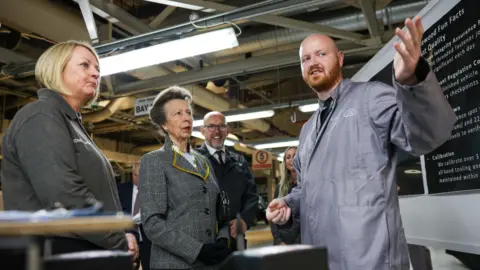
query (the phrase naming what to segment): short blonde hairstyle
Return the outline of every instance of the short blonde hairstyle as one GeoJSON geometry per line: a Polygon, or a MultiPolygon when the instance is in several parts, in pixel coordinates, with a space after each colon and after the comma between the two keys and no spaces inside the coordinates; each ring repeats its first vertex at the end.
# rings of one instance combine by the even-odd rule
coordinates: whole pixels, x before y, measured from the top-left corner
{"type": "MultiPolygon", "coordinates": [[[[89,43],[82,41],[70,40],[68,41],[58,43],[48,49],[41,55],[36,64],[35,71],[35,77],[40,86],[60,93],[66,95],[70,95],[71,91],[65,86],[63,79],[63,72],[69,60],[71,59],[73,51],[77,46],[81,46],[89,50],[96,58],[99,63],[99,57],[93,47],[89,43]]],[[[99,92],[99,85],[95,91],[95,95],[91,100],[87,101],[87,105],[92,104],[97,99],[99,92]]]]}

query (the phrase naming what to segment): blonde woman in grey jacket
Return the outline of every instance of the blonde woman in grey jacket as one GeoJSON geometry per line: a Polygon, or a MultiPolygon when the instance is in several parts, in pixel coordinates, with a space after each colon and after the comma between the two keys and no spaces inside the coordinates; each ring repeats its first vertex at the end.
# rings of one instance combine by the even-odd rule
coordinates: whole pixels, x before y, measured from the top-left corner
{"type": "MultiPolygon", "coordinates": [[[[107,212],[117,212],[122,210],[118,196],[113,169],[108,160],[95,144],[83,126],[80,110],[95,100],[99,92],[100,74],[99,58],[94,49],[88,43],[72,40],[55,44],[43,53],[36,63],[35,76],[41,88],[38,92],[38,100],[30,103],[18,111],[3,137],[2,152],[3,157],[1,175],[5,210],[37,211],[61,205],[67,208],[82,208],[97,200],[103,202],[103,210],[107,212]]],[[[122,232],[107,232],[94,234],[78,233],[58,234],[51,237],[51,254],[107,249],[130,251],[135,259],[139,253],[134,234],[122,232]]]]}

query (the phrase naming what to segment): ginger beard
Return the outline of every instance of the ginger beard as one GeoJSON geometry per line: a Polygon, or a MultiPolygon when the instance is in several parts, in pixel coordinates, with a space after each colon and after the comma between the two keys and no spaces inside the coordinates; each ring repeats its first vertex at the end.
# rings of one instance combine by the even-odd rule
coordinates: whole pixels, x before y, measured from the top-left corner
{"type": "Polygon", "coordinates": [[[339,80],[341,76],[341,68],[337,60],[334,65],[330,71],[326,71],[325,69],[318,66],[313,66],[309,67],[308,71],[304,76],[304,80],[309,86],[313,90],[318,93],[331,90],[331,89],[339,80]]]}

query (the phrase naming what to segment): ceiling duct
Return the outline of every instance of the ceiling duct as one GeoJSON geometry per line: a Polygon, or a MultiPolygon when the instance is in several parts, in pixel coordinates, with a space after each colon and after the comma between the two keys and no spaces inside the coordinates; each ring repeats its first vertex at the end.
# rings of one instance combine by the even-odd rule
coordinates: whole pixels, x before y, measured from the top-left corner
{"type": "MultiPolygon", "coordinates": [[[[217,58],[246,53],[301,41],[311,34],[310,32],[300,31],[293,29],[280,29],[282,30],[271,31],[248,37],[249,38],[239,39],[240,46],[231,49],[220,51],[207,55],[207,58],[217,58]]],[[[429,2],[426,0],[406,4],[390,6],[376,11],[377,19],[383,21],[384,25],[390,25],[403,22],[405,18],[415,16],[429,2]]],[[[367,29],[366,19],[362,11],[352,13],[313,22],[322,25],[326,25],[334,28],[351,31],[357,31],[367,29]]]]}

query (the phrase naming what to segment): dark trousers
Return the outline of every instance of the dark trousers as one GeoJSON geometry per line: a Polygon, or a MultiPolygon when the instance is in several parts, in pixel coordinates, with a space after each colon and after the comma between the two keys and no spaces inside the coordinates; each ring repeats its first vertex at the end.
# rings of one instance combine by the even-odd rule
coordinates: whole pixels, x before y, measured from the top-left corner
{"type": "Polygon", "coordinates": [[[139,242],[139,255],[143,270],[150,270],[150,262],[151,246],[151,242],[147,237],[144,232],[143,227],[142,225],[139,226],[142,239],[143,240],[139,242]]]}
{"type": "MultiPolygon", "coordinates": [[[[230,252],[238,251],[237,250],[237,240],[235,238],[231,237],[230,240],[230,252]]],[[[244,243],[243,248],[246,249],[247,249],[247,241],[248,240],[244,239],[244,243]]]]}

